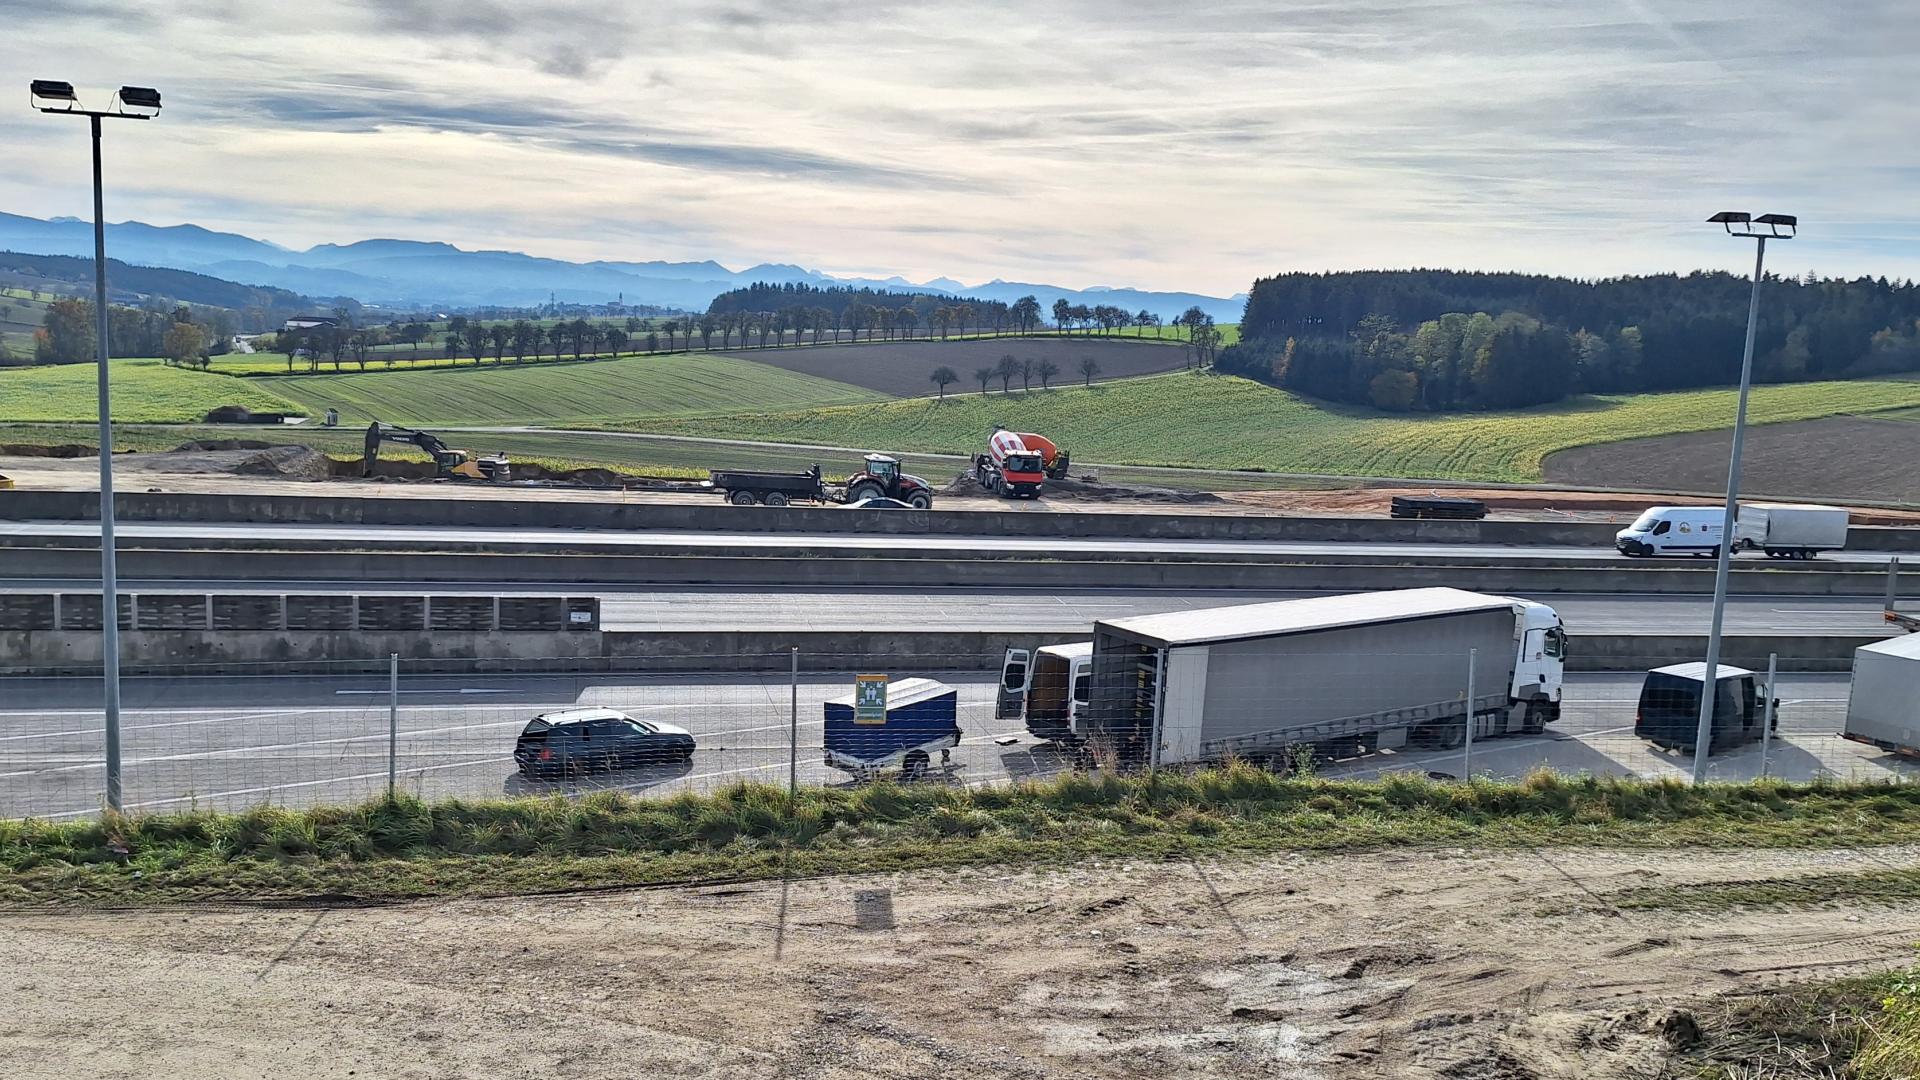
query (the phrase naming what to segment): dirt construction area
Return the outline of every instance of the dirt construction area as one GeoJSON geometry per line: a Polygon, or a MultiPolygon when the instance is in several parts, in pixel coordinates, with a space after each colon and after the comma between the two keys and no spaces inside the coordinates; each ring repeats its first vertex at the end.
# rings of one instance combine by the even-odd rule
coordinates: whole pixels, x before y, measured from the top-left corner
{"type": "Polygon", "coordinates": [[[929,1077],[1642,1078],[1695,1076],[1679,1046],[1717,999],[1910,964],[1920,910],[1895,904],[1689,914],[1616,908],[1617,890],[1912,866],[1915,850],[1852,852],[1437,852],[961,871],[358,908],[10,914],[0,921],[0,1074],[16,1080],[109,1077],[929,1077]]]}

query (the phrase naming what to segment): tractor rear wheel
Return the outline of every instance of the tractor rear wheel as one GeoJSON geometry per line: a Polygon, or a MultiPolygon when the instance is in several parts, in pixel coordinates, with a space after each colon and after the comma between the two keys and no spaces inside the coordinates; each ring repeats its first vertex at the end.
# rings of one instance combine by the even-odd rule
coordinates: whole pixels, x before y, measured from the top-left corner
{"type": "Polygon", "coordinates": [[[848,490],[847,499],[849,503],[858,502],[865,499],[882,497],[886,494],[879,485],[871,482],[863,482],[855,485],[848,490]]]}

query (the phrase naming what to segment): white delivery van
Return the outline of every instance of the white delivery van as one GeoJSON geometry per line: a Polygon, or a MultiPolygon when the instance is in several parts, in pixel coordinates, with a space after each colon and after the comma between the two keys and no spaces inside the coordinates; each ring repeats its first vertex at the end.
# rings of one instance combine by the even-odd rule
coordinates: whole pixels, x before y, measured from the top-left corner
{"type": "Polygon", "coordinates": [[[1717,556],[1722,539],[1725,507],[1686,507],[1658,506],[1647,509],[1632,525],[1616,534],[1616,549],[1628,556],[1686,555],[1717,556]]]}

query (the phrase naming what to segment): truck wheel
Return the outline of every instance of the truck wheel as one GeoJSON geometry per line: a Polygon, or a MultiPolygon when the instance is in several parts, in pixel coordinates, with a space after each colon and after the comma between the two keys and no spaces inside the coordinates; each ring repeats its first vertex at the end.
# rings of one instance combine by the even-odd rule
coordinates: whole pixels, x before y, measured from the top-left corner
{"type": "Polygon", "coordinates": [[[1466,725],[1464,721],[1444,721],[1430,726],[1428,730],[1436,748],[1446,750],[1458,749],[1465,745],[1466,737],[1466,725]]]}
{"type": "Polygon", "coordinates": [[[932,498],[929,493],[923,491],[914,493],[906,500],[914,509],[925,510],[930,509],[932,505],[932,498]]]}
{"type": "Polygon", "coordinates": [[[1523,721],[1522,734],[1537,735],[1543,733],[1548,722],[1548,711],[1545,705],[1539,702],[1530,702],[1527,707],[1523,721]]]}
{"type": "Polygon", "coordinates": [[[755,505],[757,501],[754,493],[747,491],[734,491],[728,494],[728,502],[734,505],[741,506],[755,505]]]}
{"type": "Polygon", "coordinates": [[[901,767],[901,775],[904,780],[915,781],[922,779],[926,776],[930,763],[930,756],[923,751],[915,750],[909,752],[903,757],[901,767]]]}
{"type": "Polygon", "coordinates": [[[772,492],[767,494],[764,501],[766,506],[788,506],[790,501],[786,494],[779,492],[772,492]]]}

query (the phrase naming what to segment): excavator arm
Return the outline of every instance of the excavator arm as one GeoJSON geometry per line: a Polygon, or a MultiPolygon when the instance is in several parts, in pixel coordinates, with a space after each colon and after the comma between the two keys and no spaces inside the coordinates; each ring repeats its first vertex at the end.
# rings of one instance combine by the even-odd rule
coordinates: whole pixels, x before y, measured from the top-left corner
{"type": "Polygon", "coordinates": [[[381,444],[388,441],[406,442],[417,447],[432,457],[438,467],[444,472],[454,463],[449,462],[450,448],[439,438],[428,432],[386,425],[376,421],[369,426],[365,438],[363,461],[363,478],[372,476],[381,444]]]}

